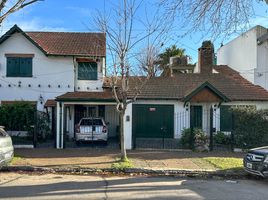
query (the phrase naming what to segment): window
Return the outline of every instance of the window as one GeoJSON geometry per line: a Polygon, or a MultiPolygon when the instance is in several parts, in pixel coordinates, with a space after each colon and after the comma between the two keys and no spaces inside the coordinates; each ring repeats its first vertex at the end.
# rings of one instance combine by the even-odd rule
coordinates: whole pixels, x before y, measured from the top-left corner
{"type": "Polygon", "coordinates": [[[18,57],[7,57],[7,77],[32,77],[32,58],[18,57]]]}
{"type": "Polygon", "coordinates": [[[78,65],[78,80],[97,80],[98,76],[98,70],[97,63],[95,62],[79,62],[78,65]]]}
{"type": "Polygon", "coordinates": [[[220,130],[223,131],[232,131],[232,122],[233,124],[232,115],[231,106],[223,105],[220,108],[220,130]]]}

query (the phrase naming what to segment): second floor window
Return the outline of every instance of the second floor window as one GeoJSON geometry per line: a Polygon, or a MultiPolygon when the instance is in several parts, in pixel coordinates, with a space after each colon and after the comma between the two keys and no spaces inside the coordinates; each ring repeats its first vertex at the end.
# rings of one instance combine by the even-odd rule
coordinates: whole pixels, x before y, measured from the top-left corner
{"type": "Polygon", "coordinates": [[[79,62],[78,65],[78,80],[97,80],[98,76],[98,67],[96,62],[79,62]]]}
{"type": "Polygon", "coordinates": [[[24,57],[7,57],[7,72],[6,76],[9,77],[32,77],[32,58],[24,57]]]}

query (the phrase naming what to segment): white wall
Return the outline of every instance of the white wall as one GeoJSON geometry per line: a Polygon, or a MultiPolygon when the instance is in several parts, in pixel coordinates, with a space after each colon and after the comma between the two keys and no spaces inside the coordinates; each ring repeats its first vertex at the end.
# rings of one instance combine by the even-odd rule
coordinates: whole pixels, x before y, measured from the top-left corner
{"type": "Polygon", "coordinates": [[[217,65],[227,65],[239,72],[242,76],[257,85],[259,85],[268,90],[268,42],[266,41],[259,45],[257,43],[257,38],[267,33],[267,29],[261,26],[257,26],[244,33],[236,38],[218,49],[217,54],[217,65]]]}
{"type": "MultiPolygon", "coordinates": [[[[103,85],[104,72],[101,70],[105,70],[104,68],[105,64],[105,60],[103,57],[98,63],[97,61],[98,67],[98,80],[77,80],[77,78],[75,78],[76,82],[75,83],[75,90],[78,91],[103,91],[102,85],[103,85]]],[[[76,73],[75,72],[76,77],[78,76],[78,72],[77,67],[78,67],[77,63],[75,63],[76,73]]]]}
{"type": "Polygon", "coordinates": [[[68,91],[73,91],[74,85],[73,67],[73,63],[72,58],[68,57],[47,57],[37,48],[23,36],[18,33],[14,33],[10,38],[0,45],[0,85],[1,83],[0,92],[0,100],[21,100],[38,101],[38,109],[42,111],[43,107],[39,100],[40,94],[44,98],[44,102],[48,99],[52,99],[55,97],[68,91]],[[6,77],[6,60],[5,53],[16,54],[34,54],[33,61],[33,77],[6,77]],[[19,80],[21,83],[21,87],[18,87],[19,80]],[[39,83],[42,87],[38,88],[39,83]],[[11,87],[7,86],[11,83],[11,87]],[[52,85],[49,89],[48,85],[52,85]],[[28,86],[30,83],[31,87],[28,86]],[[57,86],[60,85],[60,88],[57,86]]]}
{"type": "Polygon", "coordinates": [[[38,110],[43,110],[43,106],[47,99],[53,99],[58,96],[67,92],[73,92],[75,87],[80,87],[80,91],[102,91],[102,86],[103,74],[101,71],[101,67],[105,66],[105,59],[101,58],[98,64],[99,68],[99,75],[98,73],[99,80],[95,81],[76,81],[75,71],[75,58],[63,56],[47,56],[20,33],[16,33],[0,45],[0,85],[1,83],[0,92],[0,101],[12,101],[17,100],[34,101],[38,101],[38,110]],[[34,54],[33,61],[33,77],[6,77],[6,59],[5,54],[34,54]],[[40,101],[40,96],[43,96],[43,105],[40,101]],[[21,81],[21,87],[17,87],[21,81]],[[40,83],[41,87],[37,87],[40,83]],[[8,86],[10,83],[11,87],[8,86]],[[28,86],[30,83],[31,87],[28,86]]]}
{"type": "Polygon", "coordinates": [[[257,31],[256,29],[252,29],[245,33],[244,33],[238,37],[218,49],[217,54],[217,64],[220,65],[227,65],[239,72],[240,72],[243,77],[254,83],[254,70],[257,66],[257,31]]]}

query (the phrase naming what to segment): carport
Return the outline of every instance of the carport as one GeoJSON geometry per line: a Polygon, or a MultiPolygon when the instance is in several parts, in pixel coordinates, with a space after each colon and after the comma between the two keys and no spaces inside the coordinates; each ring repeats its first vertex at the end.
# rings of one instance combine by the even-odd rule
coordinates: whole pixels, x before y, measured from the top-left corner
{"type": "Polygon", "coordinates": [[[69,92],[56,98],[57,104],[57,117],[56,142],[56,148],[66,148],[65,141],[73,141],[75,137],[75,125],[79,122],[81,118],[86,117],[99,117],[104,118],[105,122],[109,122],[108,129],[108,138],[118,138],[119,115],[116,111],[116,103],[114,99],[111,91],[102,91],[100,92],[69,92]]]}

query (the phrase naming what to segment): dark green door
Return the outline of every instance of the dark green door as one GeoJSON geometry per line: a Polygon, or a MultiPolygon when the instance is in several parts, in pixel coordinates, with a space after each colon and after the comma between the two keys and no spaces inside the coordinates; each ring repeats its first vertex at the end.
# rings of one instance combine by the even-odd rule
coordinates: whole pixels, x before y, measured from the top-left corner
{"type": "Polygon", "coordinates": [[[133,131],[133,139],[138,138],[164,138],[173,138],[174,134],[174,106],[172,105],[149,105],[142,104],[138,105],[133,105],[132,127],[133,131]]]}
{"type": "Polygon", "coordinates": [[[202,122],[203,122],[202,120],[203,116],[202,118],[203,113],[202,110],[202,106],[191,106],[190,109],[190,127],[193,128],[198,128],[202,129],[202,122]]]}

